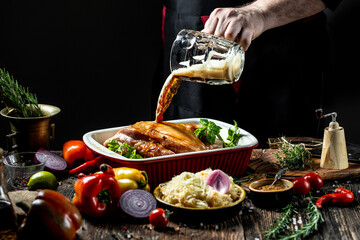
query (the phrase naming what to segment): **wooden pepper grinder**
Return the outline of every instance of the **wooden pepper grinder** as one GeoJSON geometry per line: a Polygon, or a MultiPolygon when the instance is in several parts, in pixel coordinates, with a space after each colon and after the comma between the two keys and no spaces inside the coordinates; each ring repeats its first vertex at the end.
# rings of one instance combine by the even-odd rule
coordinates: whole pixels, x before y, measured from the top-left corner
{"type": "Polygon", "coordinates": [[[322,118],[330,116],[332,117],[332,121],[330,122],[329,127],[326,127],[324,131],[323,145],[320,164],[320,168],[335,169],[344,169],[348,168],[348,160],[346,144],[345,137],[344,128],[339,126],[339,122],[336,122],[337,113],[333,112],[322,116],[322,118]]]}

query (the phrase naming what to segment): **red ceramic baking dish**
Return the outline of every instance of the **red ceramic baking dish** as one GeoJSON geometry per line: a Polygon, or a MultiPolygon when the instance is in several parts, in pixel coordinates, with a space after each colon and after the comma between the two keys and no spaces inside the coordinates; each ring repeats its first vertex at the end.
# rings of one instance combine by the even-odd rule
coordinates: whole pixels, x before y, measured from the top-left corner
{"type": "MultiPolygon", "coordinates": [[[[242,136],[239,141],[238,146],[229,148],[217,149],[194,152],[177,154],[150,158],[138,159],[128,159],[110,150],[103,146],[103,142],[117,133],[122,127],[117,127],[92,131],[85,134],[83,137],[84,142],[90,149],[106,158],[108,163],[113,167],[128,167],[135,168],[146,171],[149,177],[149,184],[154,187],[161,183],[171,180],[172,177],[185,171],[196,172],[209,168],[214,169],[221,169],[229,175],[234,177],[239,176],[245,173],[251,156],[252,151],[258,144],[257,139],[247,131],[240,128],[240,133],[242,136]]],[[[231,124],[207,118],[222,128],[220,134],[226,140],[229,128],[235,128],[231,124]]],[[[189,124],[200,124],[200,118],[191,118],[168,121],[171,122],[177,122],[189,124]]]]}

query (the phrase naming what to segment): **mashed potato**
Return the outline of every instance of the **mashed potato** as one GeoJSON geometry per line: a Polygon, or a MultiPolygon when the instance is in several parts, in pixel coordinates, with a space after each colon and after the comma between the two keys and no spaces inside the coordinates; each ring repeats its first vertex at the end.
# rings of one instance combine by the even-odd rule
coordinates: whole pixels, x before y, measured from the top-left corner
{"type": "Polygon", "coordinates": [[[230,188],[228,193],[223,194],[218,192],[210,186],[206,185],[206,179],[208,175],[213,171],[210,168],[196,173],[184,172],[179,175],[172,178],[172,180],[167,183],[159,185],[160,191],[162,195],[162,200],[166,202],[177,206],[184,207],[190,207],[194,208],[205,209],[215,207],[221,207],[226,206],[231,204],[235,201],[239,199],[241,192],[235,185],[233,181],[232,177],[229,177],[231,184],[230,188]]]}

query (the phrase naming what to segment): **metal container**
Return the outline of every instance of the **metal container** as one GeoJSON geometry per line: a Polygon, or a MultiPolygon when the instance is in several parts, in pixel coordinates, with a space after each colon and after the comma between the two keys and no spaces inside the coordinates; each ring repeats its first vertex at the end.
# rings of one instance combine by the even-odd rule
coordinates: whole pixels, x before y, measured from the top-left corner
{"type": "Polygon", "coordinates": [[[10,152],[14,150],[23,151],[36,151],[41,148],[49,149],[50,141],[55,138],[55,124],[51,123],[51,119],[60,112],[59,108],[51,105],[39,104],[40,108],[45,115],[42,117],[17,117],[8,115],[8,109],[6,108],[2,109],[0,112],[1,115],[9,120],[12,133],[6,135],[8,144],[8,151],[10,152]]]}

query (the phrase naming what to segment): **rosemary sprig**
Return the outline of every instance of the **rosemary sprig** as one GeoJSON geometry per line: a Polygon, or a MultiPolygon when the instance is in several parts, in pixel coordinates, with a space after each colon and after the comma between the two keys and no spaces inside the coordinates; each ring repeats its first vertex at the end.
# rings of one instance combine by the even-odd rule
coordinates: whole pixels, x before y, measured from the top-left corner
{"type": "Polygon", "coordinates": [[[44,116],[38,104],[37,98],[35,94],[30,93],[28,89],[26,89],[20,85],[18,83],[5,69],[0,69],[0,99],[3,104],[8,108],[8,112],[14,109],[18,117],[39,117],[44,116]]]}
{"type": "Polygon", "coordinates": [[[318,223],[324,222],[323,216],[322,215],[320,211],[316,206],[313,201],[314,198],[310,195],[306,209],[306,213],[310,220],[309,222],[305,224],[299,229],[295,231],[290,235],[280,238],[283,240],[297,239],[304,238],[310,235],[313,231],[317,230],[318,226],[318,223]]]}
{"type": "Polygon", "coordinates": [[[292,215],[297,213],[296,207],[295,205],[295,201],[291,201],[286,207],[282,209],[281,217],[274,223],[270,230],[266,231],[264,235],[266,239],[277,239],[280,234],[285,232],[291,222],[291,217],[292,215]]]}
{"type": "Polygon", "coordinates": [[[288,240],[292,239],[294,240],[307,237],[318,228],[318,224],[324,221],[323,217],[320,211],[316,206],[314,202],[317,199],[313,197],[312,198],[311,193],[308,198],[304,198],[307,202],[306,208],[304,210],[309,219],[309,222],[305,224],[300,228],[295,231],[291,231],[290,234],[286,234],[286,230],[291,228],[289,226],[291,222],[291,216],[298,213],[298,208],[299,204],[296,204],[298,198],[294,197],[292,202],[289,203],[283,210],[282,215],[273,225],[270,230],[266,231],[264,235],[266,239],[271,239],[288,240]]]}
{"type": "Polygon", "coordinates": [[[282,142],[279,147],[280,150],[275,153],[275,155],[279,160],[280,161],[274,165],[276,165],[280,168],[287,168],[291,170],[304,169],[311,167],[312,169],[312,156],[310,152],[305,148],[304,144],[299,144],[295,145],[288,142],[283,136],[282,138],[282,142]]]}

